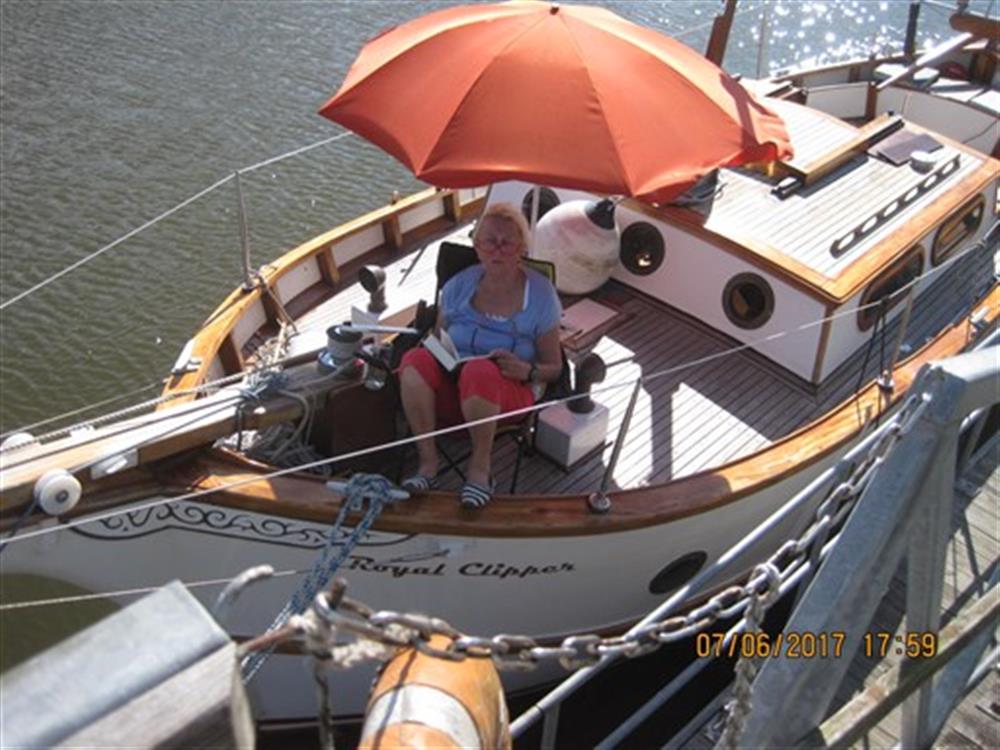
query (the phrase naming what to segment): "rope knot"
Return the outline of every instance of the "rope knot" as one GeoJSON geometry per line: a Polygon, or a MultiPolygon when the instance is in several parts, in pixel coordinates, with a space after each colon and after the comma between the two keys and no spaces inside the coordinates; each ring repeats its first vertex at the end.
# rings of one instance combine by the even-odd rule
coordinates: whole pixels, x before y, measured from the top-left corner
{"type": "Polygon", "coordinates": [[[386,477],[378,474],[355,473],[347,484],[345,502],[351,510],[360,511],[366,502],[371,505],[381,507],[392,501],[390,491],[393,485],[386,477]]]}

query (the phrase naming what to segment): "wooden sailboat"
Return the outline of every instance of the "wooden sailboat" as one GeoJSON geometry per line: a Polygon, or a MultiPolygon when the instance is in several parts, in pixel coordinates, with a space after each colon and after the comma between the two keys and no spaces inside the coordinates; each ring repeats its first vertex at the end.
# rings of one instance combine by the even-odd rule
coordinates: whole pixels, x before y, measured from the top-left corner
{"type": "MultiPolygon", "coordinates": [[[[877,80],[895,60],[872,60],[747,84],[766,99],[787,125],[796,156],[761,167],[723,169],[702,199],[659,206],[629,198],[616,205],[619,259],[609,279],[587,294],[564,295],[563,349],[574,364],[596,352],[608,368],[592,399],[606,412],[608,426],[579,458],[540,449],[524,457],[516,440],[498,442],[493,461],[501,489],[518,483],[481,513],[458,509],[459,473],[443,473],[438,489],[385,509],[342,566],[355,596],[375,607],[431,612],[469,633],[517,632],[554,640],[576,632],[610,632],[636,620],[722,553],[835,460],[873,424],[900,404],[920,367],[969,348],[995,327],[1000,293],[995,283],[998,166],[995,128],[967,144],[969,123],[996,116],[995,51],[977,38],[996,36],[995,26],[973,28],[963,43],[920,66],[939,73],[937,80],[918,89],[906,75],[880,88],[877,80]],[[943,90],[945,63],[963,66],[969,91],[943,90]]],[[[407,325],[436,288],[436,255],[443,242],[466,243],[478,213],[494,201],[549,208],[604,196],[508,179],[483,188],[429,189],[371,212],[295,248],[262,269],[256,285],[236,288],[188,343],[166,385],[159,410],[48,441],[4,448],[1,483],[5,529],[41,498],[0,560],[5,575],[31,572],[100,593],[166,581],[222,578],[264,561],[281,570],[306,570],[322,547],[343,498],[328,488],[325,476],[289,467],[320,462],[342,476],[375,469],[396,479],[408,466],[401,439],[397,392],[350,364],[334,374],[324,364],[329,329],[369,304],[361,269],[383,267],[388,305],[378,324],[407,325]],[[253,442],[275,424],[305,452],[262,459],[253,442]],[[250,395],[247,390],[267,369],[282,371],[280,386],[250,395]],[[71,526],[57,535],[46,532],[60,520],[71,526]]],[[[305,718],[316,708],[297,655],[276,655],[251,685],[261,720],[305,718]]],[[[227,624],[237,637],[264,630],[297,585],[292,577],[262,582],[232,609],[227,624]]],[[[713,587],[733,581],[808,521],[795,518],[720,574],[713,587]]],[[[348,674],[336,707],[347,716],[360,713],[368,674],[348,674]]],[[[553,675],[539,671],[511,675],[509,688],[531,686],[553,675]]]]}

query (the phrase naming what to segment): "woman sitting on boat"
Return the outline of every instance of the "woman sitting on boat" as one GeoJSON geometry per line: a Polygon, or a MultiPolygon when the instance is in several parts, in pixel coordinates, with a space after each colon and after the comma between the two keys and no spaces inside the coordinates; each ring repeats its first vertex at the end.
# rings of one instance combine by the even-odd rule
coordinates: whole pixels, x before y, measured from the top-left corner
{"type": "MultiPolygon", "coordinates": [[[[462,364],[456,381],[426,348],[411,349],[402,359],[400,379],[403,408],[414,435],[426,434],[438,427],[480,420],[530,406],[537,398],[532,386],[557,380],[561,370],[559,326],[561,308],[555,288],[541,273],[523,266],[521,259],[528,247],[529,229],[521,213],[509,203],[491,205],[479,221],[472,241],[480,262],[457,273],[443,287],[435,332],[445,330],[454,342],[460,358],[478,357],[462,364]]],[[[460,502],[466,508],[481,508],[489,502],[492,496],[491,455],[497,421],[493,420],[470,427],[471,452],[460,502]]],[[[433,438],[417,440],[418,472],[402,482],[411,492],[432,489],[438,468],[438,454],[433,438]]]]}

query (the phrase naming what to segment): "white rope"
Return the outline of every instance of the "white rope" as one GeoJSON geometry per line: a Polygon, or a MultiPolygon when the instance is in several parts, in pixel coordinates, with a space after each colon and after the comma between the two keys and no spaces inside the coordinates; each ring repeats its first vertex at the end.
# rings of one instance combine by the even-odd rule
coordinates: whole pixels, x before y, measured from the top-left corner
{"type": "MultiPolygon", "coordinates": [[[[207,188],[199,192],[119,238],[61,270],[10,299],[0,304],[0,311],[41,289],[65,275],[105,253],[125,241],[154,225],[233,179],[233,175],[228,175],[207,188]]],[[[339,140],[353,134],[348,131],[315,143],[294,150],[252,165],[239,171],[245,173],[339,140]]]]}
{"type": "MultiPolygon", "coordinates": [[[[130,596],[138,596],[158,591],[163,585],[158,585],[112,591],[24,601],[0,604],[0,612],[46,606],[85,602],[103,599],[130,596]]],[[[187,582],[181,582],[187,589],[195,589],[207,587],[227,585],[232,581],[232,577],[187,582]]],[[[306,570],[291,569],[274,573],[268,578],[278,578],[301,574],[306,570]]]]}
{"type": "Polygon", "coordinates": [[[350,131],[346,131],[337,135],[271,158],[239,170],[243,174],[247,173],[294,156],[302,154],[317,148],[340,140],[349,136],[355,135],[350,131]]]}
{"type": "Polygon", "coordinates": [[[223,185],[233,178],[229,175],[172,208],[85,257],[66,267],[9,300],[0,304],[0,311],[41,289],[58,279],[94,259],[128,239],[138,234],[193,202],[223,185]]]}
{"type": "MultiPolygon", "coordinates": [[[[243,378],[246,373],[242,372],[206,382],[194,387],[155,398],[100,417],[80,422],[43,435],[35,439],[40,442],[68,433],[74,430],[113,420],[174,399],[181,396],[198,393],[235,382],[243,378]]],[[[721,354],[726,354],[754,346],[768,340],[814,327],[850,314],[876,307],[880,302],[876,301],[849,311],[845,310],[814,322],[805,324],[797,329],[791,329],[751,343],[742,345],[721,354]]],[[[50,423],[125,397],[121,396],[94,403],[57,416],[0,434],[0,440],[18,432],[25,432],[37,426],[50,423]]],[[[946,270],[949,266],[975,250],[979,243],[974,243],[937,266],[932,268],[900,289],[895,294],[899,293],[939,272],[946,270]]],[[[130,395],[162,385],[158,382],[150,384],[125,395],[130,395]]],[[[646,377],[650,379],[658,377],[660,373],[654,373],[646,377]]],[[[273,364],[282,365],[286,360],[282,360],[273,364]]],[[[169,412],[165,412],[165,418],[170,418],[169,412]]]]}

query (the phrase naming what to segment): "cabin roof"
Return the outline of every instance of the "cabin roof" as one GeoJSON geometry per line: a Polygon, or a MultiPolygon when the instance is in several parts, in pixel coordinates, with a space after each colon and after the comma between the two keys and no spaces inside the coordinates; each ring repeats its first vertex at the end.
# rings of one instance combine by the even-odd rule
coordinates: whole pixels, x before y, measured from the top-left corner
{"type": "MultiPolygon", "coordinates": [[[[943,145],[933,153],[938,157],[932,173],[958,157],[958,165],[916,195],[914,191],[929,177],[906,163],[898,166],[863,151],[835,171],[783,199],[772,193],[777,180],[752,169],[725,169],[720,173],[720,188],[706,217],[696,219],[703,229],[745,254],[750,254],[783,277],[832,302],[842,302],[886,268],[938,222],[975,194],[996,170],[992,160],[943,137],[930,134],[943,145]],[[897,206],[890,205],[906,194],[917,196],[897,206]],[[872,221],[864,232],[854,233],[866,220],[872,221]],[[929,218],[935,222],[925,226],[922,221],[929,218]],[[880,211],[886,218],[876,220],[880,211]]],[[[813,109],[780,100],[767,101],[785,120],[796,155],[790,166],[799,168],[845,146],[860,133],[859,128],[813,109]]],[[[663,209],[672,218],[691,224],[691,210],[663,209]]],[[[914,132],[925,132],[908,122],[903,127],[914,132]]]]}

